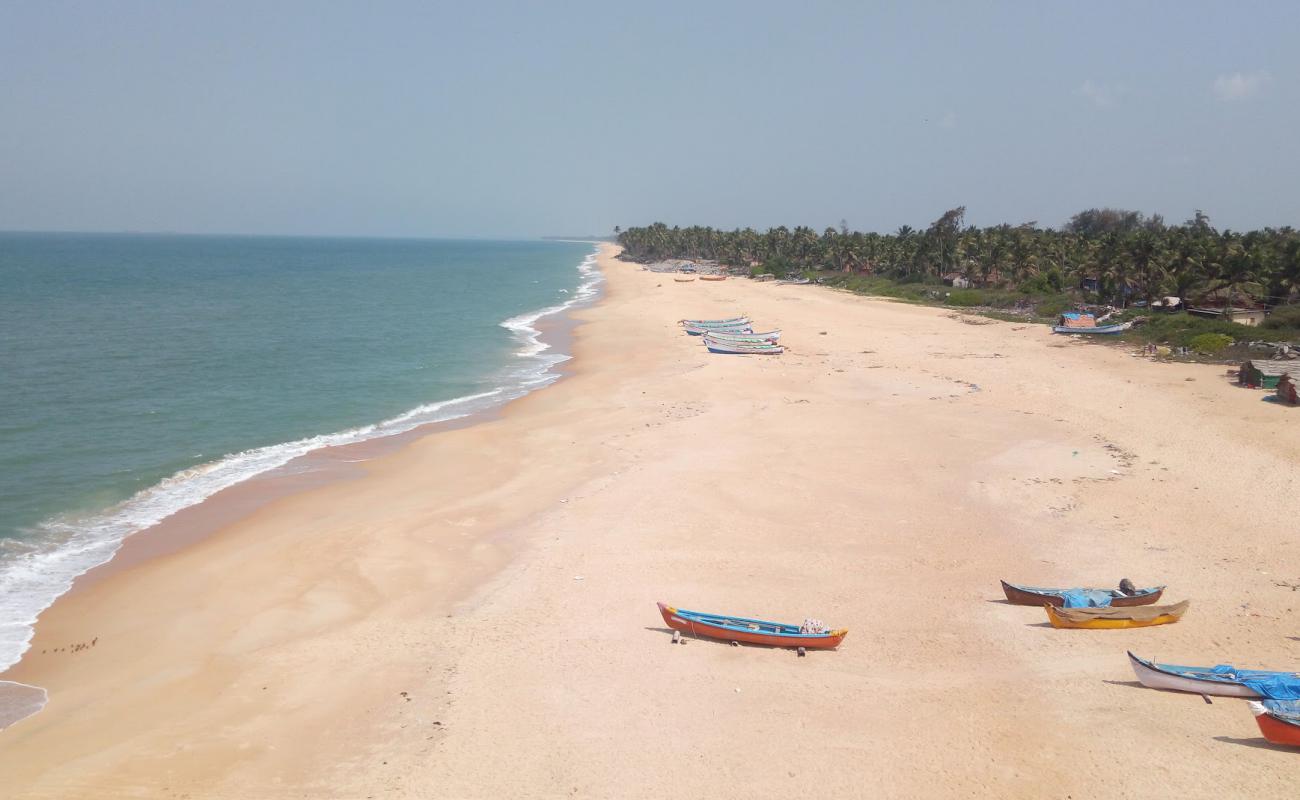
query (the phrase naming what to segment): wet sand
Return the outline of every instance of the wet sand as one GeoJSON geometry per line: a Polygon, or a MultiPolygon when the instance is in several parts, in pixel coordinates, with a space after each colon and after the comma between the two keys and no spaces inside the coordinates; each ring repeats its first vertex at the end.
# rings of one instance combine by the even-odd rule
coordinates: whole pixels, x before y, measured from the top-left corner
{"type": "Polygon", "coordinates": [[[422,437],[330,481],[277,496],[180,548],[126,563],[58,602],[41,620],[30,656],[4,677],[49,688],[47,710],[0,733],[0,772],[14,797],[778,797],[796,793],[851,797],[1155,797],[1288,796],[1300,775],[1298,755],[1265,746],[1245,705],[1136,688],[1123,651],[1175,662],[1287,668],[1300,662],[1294,625],[1300,548],[1291,529],[1300,434],[1294,414],[1228,382],[1222,367],[1155,364],[1117,349],[1054,337],[1045,330],[799,286],[674,281],[604,257],[606,297],[577,315],[571,378],[508,405],[497,419],[422,437]],[[1192,600],[1183,623],[1133,631],[1053,631],[1041,610],[1004,604],[997,582],[1112,586],[1121,578],[1168,584],[1167,601],[1192,600]],[[851,631],[840,650],[798,658],[786,651],[692,641],[672,646],[653,602],[797,622],[810,615],[851,631]],[[682,316],[728,316],[740,310],[786,333],[783,357],[712,356],[674,324],[682,316]]]}

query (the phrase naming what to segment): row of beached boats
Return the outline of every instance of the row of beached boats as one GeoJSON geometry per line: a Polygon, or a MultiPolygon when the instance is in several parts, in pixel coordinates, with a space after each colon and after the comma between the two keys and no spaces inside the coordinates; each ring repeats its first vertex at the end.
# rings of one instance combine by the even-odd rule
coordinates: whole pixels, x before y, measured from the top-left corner
{"type": "MultiPolygon", "coordinates": [[[[1242,669],[1229,665],[1206,667],[1182,666],[1145,660],[1128,651],[1127,656],[1139,683],[1149,688],[1198,694],[1207,699],[1212,696],[1250,699],[1250,709],[1264,738],[1274,744],[1300,747],[1300,672],[1242,669]]],[[[1024,586],[1002,582],[1003,592],[1009,604],[1044,607],[1052,627],[1104,629],[1144,627],[1177,622],[1187,610],[1188,601],[1167,605],[1156,605],[1166,587],[1135,588],[1126,578],[1117,590],[1085,588],[1062,589],[1024,586]]]]}
{"type": "Polygon", "coordinates": [[[1023,586],[1002,581],[1003,592],[1009,602],[1016,605],[1040,606],[1046,611],[1049,623],[1055,628],[1092,629],[1112,629],[1146,627],[1173,623],[1180,620],[1189,607],[1189,600],[1167,605],[1154,605],[1163,594],[1164,586],[1136,588],[1126,578],[1117,589],[1077,588],[1063,589],[1023,586]]]}
{"type": "MultiPolygon", "coordinates": [[[[1242,669],[1228,665],[1205,667],[1175,665],[1144,660],[1128,650],[1128,660],[1140,684],[1149,688],[1195,694],[1207,699],[1212,696],[1246,699],[1264,738],[1274,744],[1300,747],[1300,672],[1242,669]]],[[[1188,606],[1187,600],[1171,606],[1156,605],[1166,587],[1137,588],[1125,578],[1116,589],[1030,587],[1002,581],[1002,589],[1009,604],[1044,607],[1054,627],[1104,629],[1140,627],[1166,623],[1150,621],[1163,617],[1180,618],[1188,606]],[[1070,624],[1056,624],[1062,619],[1070,624]]],[[[834,650],[843,642],[849,630],[830,627],[811,617],[798,624],[681,609],[661,602],[656,605],[664,622],[674,633],[674,643],[681,634],[741,644],[799,649],[834,650]]]]}
{"type": "Polygon", "coordinates": [[[782,332],[778,330],[760,331],[756,332],[749,316],[742,315],[723,319],[703,320],[682,319],[679,323],[688,335],[699,337],[710,352],[721,354],[743,354],[778,355],[784,352],[784,347],[779,342],[782,332]]]}

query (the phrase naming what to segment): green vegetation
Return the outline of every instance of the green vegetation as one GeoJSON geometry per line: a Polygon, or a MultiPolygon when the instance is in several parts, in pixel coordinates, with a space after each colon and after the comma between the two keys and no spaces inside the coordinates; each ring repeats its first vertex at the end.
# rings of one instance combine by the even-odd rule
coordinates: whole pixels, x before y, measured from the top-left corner
{"type": "Polygon", "coordinates": [[[974,307],[990,305],[981,291],[974,289],[954,289],[948,295],[945,300],[946,304],[961,307],[974,307]]]}
{"type": "MultiPolygon", "coordinates": [[[[1288,227],[1242,233],[1216,230],[1203,212],[1179,225],[1167,225],[1161,217],[1114,209],[1092,209],[1078,213],[1059,229],[1041,228],[1035,222],[979,228],[965,225],[965,207],[949,210],[922,231],[905,225],[891,234],[850,232],[845,223],[820,233],[808,227],[724,231],[706,227],[671,228],[661,223],[624,230],[617,237],[631,259],[650,261],[669,258],[714,259],[728,265],[785,275],[807,270],[889,279],[874,290],[847,282],[845,288],[914,300],[934,300],[930,290],[901,287],[938,286],[945,278],[962,277],[979,296],[955,289],[948,302],[964,307],[1034,307],[1040,315],[1061,308],[1061,301],[1103,303],[1123,308],[1138,300],[1151,301],[1168,295],[1189,299],[1210,295],[1241,305],[1252,300],[1279,307],[1300,298],[1300,232],[1288,227]]],[[[1284,325],[1288,329],[1300,327],[1299,310],[1284,325]]]]}
{"type": "Polygon", "coordinates": [[[1225,350],[1234,343],[1234,336],[1222,333],[1210,332],[1196,335],[1189,340],[1188,346],[1197,353],[1204,355],[1217,355],[1225,350]]]}
{"type": "Polygon", "coordinates": [[[1300,329],[1300,305],[1277,307],[1264,321],[1259,327],[1270,330],[1293,330],[1300,329]]]}
{"type": "Polygon", "coordinates": [[[1235,340],[1247,340],[1253,338],[1251,328],[1227,321],[1202,318],[1183,313],[1150,316],[1140,327],[1135,329],[1135,335],[1143,340],[1176,346],[1191,346],[1192,340],[1205,334],[1218,334],[1227,336],[1235,340]]]}

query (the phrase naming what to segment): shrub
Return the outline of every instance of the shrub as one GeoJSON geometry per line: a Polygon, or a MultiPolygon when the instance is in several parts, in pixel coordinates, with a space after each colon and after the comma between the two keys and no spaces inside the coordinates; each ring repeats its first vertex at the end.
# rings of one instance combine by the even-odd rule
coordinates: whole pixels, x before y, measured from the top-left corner
{"type": "Polygon", "coordinates": [[[955,289],[948,294],[945,302],[950,305],[964,307],[971,307],[985,305],[985,299],[983,295],[979,290],[971,289],[955,289]]]}
{"type": "Polygon", "coordinates": [[[1037,316],[1042,317],[1054,318],[1058,317],[1063,313],[1071,309],[1073,305],[1068,297],[1061,295],[1060,296],[1045,298],[1037,302],[1035,306],[1035,312],[1037,316]]]}
{"type": "Polygon", "coordinates": [[[1142,340],[1170,344],[1176,346],[1190,346],[1193,339],[1201,335],[1209,333],[1220,334],[1232,340],[1247,339],[1252,335],[1252,328],[1223,320],[1198,317],[1185,313],[1176,313],[1170,314],[1158,313],[1148,317],[1146,323],[1134,330],[1135,335],[1142,340]]]}
{"type": "Polygon", "coordinates": [[[1221,333],[1210,332],[1196,335],[1190,339],[1188,344],[1194,351],[1203,355],[1214,355],[1221,352],[1234,343],[1234,337],[1221,333]]]}
{"type": "Polygon", "coordinates": [[[1285,330],[1300,329],[1300,305],[1291,305],[1276,307],[1260,325],[1261,328],[1275,330],[1285,330]]]}

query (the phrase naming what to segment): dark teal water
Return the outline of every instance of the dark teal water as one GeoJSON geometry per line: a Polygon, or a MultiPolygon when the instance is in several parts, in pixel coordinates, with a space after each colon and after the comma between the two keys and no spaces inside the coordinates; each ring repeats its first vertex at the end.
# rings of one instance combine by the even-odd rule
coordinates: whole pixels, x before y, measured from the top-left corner
{"type": "Polygon", "coordinates": [[[397,433],[421,423],[454,418],[512,398],[555,378],[550,368],[564,358],[538,342],[531,322],[594,293],[593,247],[584,243],[385,240],[121,235],[0,234],[0,670],[19,658],[36,615],[68,587],[75,576],[110,557],[124,537],[220,490],[320,446],[397,433]]]}

